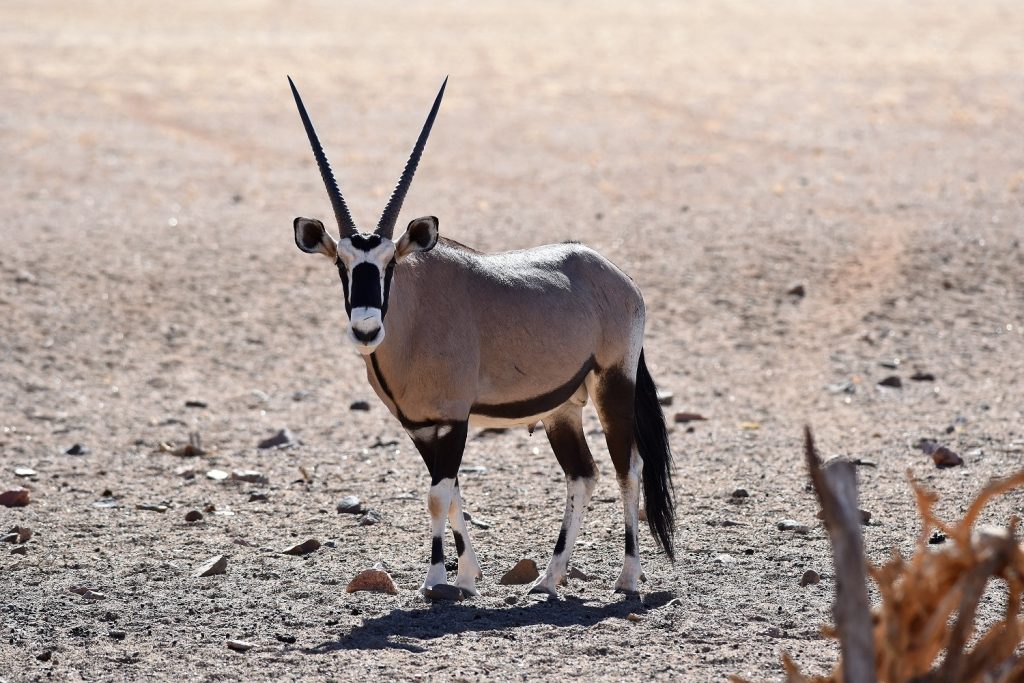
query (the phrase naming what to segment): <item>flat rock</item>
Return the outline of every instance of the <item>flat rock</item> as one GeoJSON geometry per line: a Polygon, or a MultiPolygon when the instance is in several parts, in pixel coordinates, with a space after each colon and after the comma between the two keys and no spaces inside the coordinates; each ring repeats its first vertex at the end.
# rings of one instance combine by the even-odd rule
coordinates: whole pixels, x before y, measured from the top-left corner
{"type": "Polygon", "coordinates": [[[65,451],[65,454],[70,455],[77,456],[86,455],[90,452],[88,448],[79,443],[75,443],[65,451]]]}
{"type": "Polygon", "coordinates": [[[223,555],[217,555],[210,558],[196,569],[192,575],[196,578],[206,577],[225,574],[227,566],[227,558],[223,555]]]}
{"type": "Polygon", "coordinates": [[[522,559],[500,579],[500,585],[522,585],[531,583],[537,579],[540,575],[535,561],[531,559],[522,559]]]}
{"type": "Polygon", "coordinates": [[[351,580],[346,588],[346,592],[351,593],[363,591],[385,593],[393,595],[397,594],[398,590],[392,578],[387,572],[380,569],[368,569],[358,574],[351,580]]]}
{"type": "Polygon", "coordinates": [[[673,392],[665,390],[657,390],[657,400],[661,406],[671,406],[673,403],[674,396],[673,392]]]}
{"type": "Polygon", "coordinates": [[[781,531],[792,531],[801,534],[805,534],[811,531],[809,527],[795,520],[789,519],[782,519],[777,524],[777,528],[781,531]]]}
{"type": "Polygon", "coordinates": [[[925,372],[919,371],[910,376],[911,381],[920,382],[934,382],[936,378],[933,373],[925,372]]]}
{"type": "Polygon", "coordinates": [[[253,470],[233,470],[230,476],[230,480],[264,485],[269,483],[268,478],[260,472],[253,470]]]}
{"type": "Polygon", "coordinates": [[[698,413],[682,411],[676,413],[673,420],[677,423],[687,423],[697,421],[703,421],[707,419],[706,417],[698,413]]]}
{"type": "Polygon", "coordinates": [[[361,500],[355,495],[349,495],[342,498],[338,503],[336,507],[338,513],[347,514],[355,514],[362,513],[364,510],[361,500]]]}
{"type": "Polygon", "coordinates": [[[230,475],[225,471],[217,469],[212,469],[206,472],[206,477],[212,480],[217,481],[221,481],[226,480],[230,475]]]}
{"type": "Polygon", "coordinates": [[[263,449],[279,448],[278,449],[288,448],[296,445],[296,440],[293,433],[288,428],[283,428],[274,435],[258,442],[258,448],[263,449]]]}
{"type": "Polygon", "coordinates": [[[0,506],[9,507],[23,507],[28,505],[30,501],[29,490],[22,487],[17,488],[5,491],[0,494],[0,506]]]}
{"type": "Polygon", "coordinates": [[[815,570],[807,570],[802,576],[800,580],[799,585],[803,587],[810,585],[819,584],[821,577],[815,570]]]}
{"type": "Polygon", "coordinates": [[[368,401],[362,400],[358,400],[350,403],[350,410],[355,411],[369,411],[371,407],[368,401]]]}
{"type": "Polygon", "coordinates": [[[28,546],[20,545],[21,546],[16,546],[10,550],[10,555],[27,555],[28,551],[28,546]]]}
{"type": "Polygon", "coordinates": [[[891,375],[884,378],[877,383],[878,386],[896,389],[902,389],[902,383],[901,378],[895,375],[891,375]]]}
{"type": "Polygon", "coordinates": [[[32,477],[36,476],[37,472],[31,468],[23,467],[19,467],[14,469],[15,476],[23,478],[32,477]]]}
{"type": "Polygon", "coordinates": [[[225,642],[228,649],[238,652],[247,652],[255,647],[255,643],[239,640],[230,639],[225,642]]]}
{"type": "Polygon", "coordinates": [[[306,555],[316,551],[321,547],[321,543],[316,539],[311,538],[282,552],[285,554],[300,556],[306,555]]]}
{"type": "Polygon", "coordinates": [[[145,511],[152,511],[161,513],[165,513],[169,508],[167,505],[160,503],[162,504],[136,504],[135,509],[145,511]]]}

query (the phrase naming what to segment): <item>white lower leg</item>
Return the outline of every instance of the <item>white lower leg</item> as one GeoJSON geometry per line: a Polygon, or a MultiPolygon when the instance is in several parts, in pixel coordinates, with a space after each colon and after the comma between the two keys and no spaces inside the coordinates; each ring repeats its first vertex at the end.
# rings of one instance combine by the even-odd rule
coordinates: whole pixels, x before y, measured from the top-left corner
{"type": "Polygon", "coordinates": [[[463,512],[460,490],[456,483],[448,513],[448,519],[453,531],[458,558],[458,571],[455,585],[461,588],[469,595],[477,595],[475,580],[482,577],[482,572],[471,541],[463,512]]]}
{"type": "Polygon", "coordinates": [[[430,487],[428,495],[428,509],[431,520],[431,558],[429,568],[421,592],[438,584],[447,584],[447,575],[444,563],[443,538],[445,528],[446,514],[451,504],[455,479],[447,478],[430,487]]]}
{"type": "Polygon", "coordinates": [[[634,447],[631,454],[629,469],[625,477],[619,478],[624,510],[625,532],[625,550],[623,567],[615,586],[615,592],[630,594],[637,594],[639,590],[638,582],[642,572],[638,552],[638,534],[639,514],[638,516],[642,462],[634,447]]]}
{"type": "Polygon", "coordinates": [[[538,579],[531,588],[531,592],[545,593],[555,596],[557,587],[564,580],[574,545],[582,524],[583,515],[596,483],[596,478],[574,478],[566,477],[567,492],[566,505],[562,525],[553,555],[543,576],[538,579]]]}

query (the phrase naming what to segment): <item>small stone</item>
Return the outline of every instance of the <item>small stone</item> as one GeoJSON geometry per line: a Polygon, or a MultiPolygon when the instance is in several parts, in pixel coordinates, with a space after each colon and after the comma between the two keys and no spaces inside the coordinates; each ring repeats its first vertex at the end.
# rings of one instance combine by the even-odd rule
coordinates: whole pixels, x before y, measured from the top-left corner
{"type": "Polygon", "coordinates": [[[10,552],[11,555],[27,555],[28,551],[28,546],[20,545],[22,546],[17,546],[11,549],[10,552]]]}
{"type": "Polygon", "coordinates": [[[0,506],[9,507],[23,507],[28,505],[30,501],[29,491],[21,486],[17,488],[0,493],[0,506]]]}
{"type": "Polygon", "coordinates": [[[800,522],[790,519],[783,519],[776,524],[779,531],[792,531],[799,534],[804,534],[809,533],[810,529],[807,525],[801,524],[800,522]]]}
{"type": "Polygon", "coordinates": [[[32,538],[33,532],[31,528],[19,526],[13,526],[8,533],[16,536],[15,543],[21,544],[25,543],[32,538]]]}
{"type": "Polygon", "coordinates": [[[338,513],[345,514],[358,514],[364,511],[361,501],[356,495],[347,495],[340,500],[336,507],[338,513]]]}
{"type": "Polygon", "coordinates": [[[958,466],[962,466],[964,462],[960,455],[945,446],[938,446],[931,454],[931,455],[936,466],[941,469],[958,466]]]}
{"type": "Polygon", "coordinates": [[[0,538],[0,542],[5,543],[9,543],[13,544],[18,543],[18,533],[8,533],[0,538]]]}
{"type": "Polygon", "coordinates": [[[109,632],[109,635],[112,639],[120,641],[125,639],[127,635],[125,631],[119,630],[113,630],[109,632]]]}
{"type": "Polygon", "coordinates": [[[463,590],[457,586],[446,584],[438,584],[425,590],[423,595],[428,599],[434,601],[440,601],[457,602],[462,601],[465,597],[463,590]]]}
{"type": "Polygon", "coordinates": [[[321,547],[321,543],[316,539],[311,538],[282,552],[285,554],[300,556],[306,555],[316,551],[321,547]]]}
{"type": "Polygon", "coordinates": [[[87,590],[81,593],[81,597],[86,600],[93,601],[99,601],[104,600],[108,597],[104,593],[97,591],[91,590],[87,590]]]}
{"type": "Polygon", "coordinates": [[[872,513],[870,511],[859,509],[858,511],[860,515],[861,525],[868,525],[872,517],[872,513]]]}
{"type": "Polygon", "coordinates": [[[230,476],[231,481],[240,481],[250,483],[265,485],[269,483],[268,478],[260,472],[253,470],[233,470],[230,476]]]}
{"type": "Polygon", "coordinates": [[[928,543],[934,545],[941,544],[945,542],[947,538],[945,534],[941,532],[936,530],[931,535],[929,538],[928,543]]]}
{"type": "Polygon", "coordinates": [[[725,553],[717,555],[716,554],[715,561],[720,564],[736,564],[737,561],[736,558],[729,554],[723,554],[725,553]]]}
{"type": "Polygon", "coordinates": [[[738,424],[739,429],[747,431],[753,431],[761,429],[761,423],[752,421],[745,421],[738,424]]]}
{"type": "Polygon", "coordinates": [[[145,511],[153,511],[157,512],[164,513],[169,509],[167,505],[163,504],[136,504],[135,509],[145,511]]]}
{"type": "Polygon", "coordinates": [[[249,502],[264,502],[269,500],[269,493],[264,491],[255,491],[250,493],[249,502]]]}
{"type": "Polygon", "coordinates": [[[207,560],[194,571],[192,576],[196,578],[206,577],[225,574],[227,566],[227,558],[223,555],[216,555],[207,560]]]}
{"type": "Polygon", "coordinates": [[[642,617],[636,613],[630,612],[626,618],[628,621],[636,623],[641,621],[642,617]]]}
{"type": "Polygon", "coordinates": [[[877,384],[878,386],[883,387],[898,389],[902,389],[902,381],[898,376],[892,375],[880,380],[877,384]]]}
{"type": "Polygon", "coordinates": [[[518,601],[518,596],[514,595],[508,595],[504,600],[505,604],[512,605],[516,604],[518,601]]]}
{"type": "Polygon", "coordinates": [[[371,526],[379,523],[383,520],[381,515],[376,509],[370,509],[358,518],[358,526],[371,526]]]}
{"type": "Polygon", "coordinates": [[[806,290],[805,285],[801,283],[797,283],[789,288],[786,292],[787,295],[799,298],[803,298],[806,294],[806,290]]]}
{"type": "Polygon", "coordinates": [[[931,373],[918,371],[911,375],[910,380],[917,382],[932,382],[936,380],[935,375],[931,373]]]}
{"type": "Polygon", "coordinates": [[[814,585],[819,583],[821,578],[817,572],[813,570],[806,570],[802,576],[799,583],[800,587],[805,587],[809,585],[814,585]]]}
{"type": "Polygon", "coordinates": [[[23,478],[32,477],[36,476],[36,471],[30,468],[24,467],[19,467],[14,469],[15,476],[23,478]]]}
{"type": "Polygon", "coordinates": [[[531,583],[537,579],[540,575],[535,561],[531,559],[522,559],[500,579],[500,585],[522,585],[531,583]]]}
{"type": "Polygon", "coordinates": [[[939,446],[935,441],[925,438],[920,438],[913,446],[928,455],[932,455],[939,446]]]}
{"type": "Polygon", "coordinates": [[[369,403],[364,400],[358,400],[350,403],[350,411],[369,411],[371,407],[369,403]]]}
{"type": "Polygon", "coordinates": [[[575,567],[569,569],[567,574],[567,578],[587,582],[594,581],[598,579],[583,572],[575,567]]]}
{"type": "Polygon", "coordinates": [[[186,400],[184,406],[190,408],[207,408],[208,406],[207,402],[200,400],[186,400]]]}
{"type": "Polygon", "coordinates": [[[275,634],[275,638],[280,642],[287,644],[294,644],[296,641],[296,637],[290,634],[275,634]]]}
{"type": "Polygon", "coordinates": [[[732,492],[731,497],[734,499],[744,499],[750,496],[749,492],[743,488],[737,488],[732,492]]]}
{"type": "Polygon", "coordinates": [[[185,521],[190,523],[200,521],[203,519],[203,515],[200,511],[196,510],[191,510],[186,513],[185,517],[185,521]]]}
{"type": "Polygon", "coordinates": [[[51,660],[53,650],[45,650],[45,651],[35,657],[37,660],[43,662],[47,662],[51,660]]]}
{"type": "Polygon", "coordinates": [[[88,448],[79,443],[75,443],[69,448],[64,453],[68,455],[79,456],[86,455],[90,452],[88,448]]]}
{"type": "Polygon", "coordinates": [[[657,390],[657,397],[658,403],[662,406],[670,406],[673,404],[674,396],[673,392],[665,390],[657,390]]]}
{"type": "Polygon", "coordinates": [[[121,507],[119,502],[111,496],[105,496],[93,503],[92,506],[101,509],[115,509],[121,507]]]}
{"type": "Polygon", "coordinates": [[[288,428],[283,428],[273,436],[263,440],[258,443],[258,448],[263,449],[269,449],[273,448],[282,449],[289,448],[296,445],[297,442],[292,432],[288,428]]]}
{"type": "Polygon", "coordinates": [[[231,650],[242,653],[247,652],[255,647],[255,644],[247,641],[237,640],[226,640],[226,646],[231,650]]]}
{"type": "Polygon", "coordinates": [[[707,419],[706,417],[698,413],[681,411],[683,412],[677,412],[674,416],[674,421],[677,423],[687,423],[697,421],[703,421],[707,419]]]}
{"type": "Polygon", "coordinates": [[[834,394],[852,394],[856,393],[856,386],[852,381],[848,380],[843,381],[827,385],[825,386],[827,392],[834,394]]]}
{"type": "Polygon", "coordinates": [[[378,569],[368,569],[358,574],[351,580],[346,588],[346,592],[351,593],[362,591],[387,593],[393,595],[398,594],[398,590],[391,576],[385,571],[378,569]]]}
{"type": "Polygon", "coordinates": [[[221,481],[225,480],[229,477],[228,473],[222,470],[216,469],[212,469],[206,472],[206,478],[216,481],[221,481]]]}

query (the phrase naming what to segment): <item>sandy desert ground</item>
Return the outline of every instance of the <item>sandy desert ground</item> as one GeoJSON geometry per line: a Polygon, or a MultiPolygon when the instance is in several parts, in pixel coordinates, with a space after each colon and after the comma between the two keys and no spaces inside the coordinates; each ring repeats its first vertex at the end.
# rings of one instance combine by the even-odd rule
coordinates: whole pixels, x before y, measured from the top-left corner
{"type": "MultiPolygon", "coordinates": [[[[906,470],[942,494],[941,513],[953,518],[986,482],[1024,467],[1024,70],[1024,12],[1016,2],[922,2],[462,3],[188,2],[177,3],[7,3],[0,11],[0,489],[30,488],[28,507],[0,509],[0,533],[17,524],[35,530],[22,555],[0,552],[0,680],[670,680],[779,679],[781,650],[818,674],[833,665],[838,648],[820,635],[835,589],[828,544],[801,461],[800,428],[812,424],[824,453],[873,460],[860,471],[867,551],[876,562],[909,547],[918,527],[906,470]],[[416,593],[429,557],[425,469],[403,432],[367,385],[362,362],[342,337],[345,319],[336,271],[294,247],[290,223],[297,214],[329,218],[330,209],[287,88],[286,73],[298,81],[358,222],[372,226],[396,178],[439,82],[450,73],[448,93],[402,216],[439,215],[442,234],[490,252],[577,238],[598,249],[634,277],[649,303],[646,355],[659,386],[675,395],[668,412],[697,411],[708,420],[672,426],[678,505],[678,561],[671,565],[643,532],[644,596],[640,602],[609,593],[621,562],[621,516],[615,481],[596,417],[588,411],[586,427],[603,474],[572,564],[597,580],[569,582],[558,602],[539,602],[497,579],[521,557],[547,563],[565,500],[561,472],[542,435],[471,433],[461,482],[485,574],[480,597],[460,604],[425,604],[416,593]],[[398,596],[343,591],[351,576],[382,562],[400,587],[398,596]],[[941,471],[913,444],[932,438],[963,455],[965,466],[941,471]],[[344,495],[357,495],[382,518],[370,527],[334,510],[344,495]],[[288,450],[260,450],[256,443],[287,426],[301,443],[288,450]],[[267,484],[213,481],[210,470],[258,470],[267,484]],[[193,569],[218,553],[229,558],[226,575],[194,579],[193,569]],[[206,455],[188,458],[159,450],[185,441],[199,432],[206,455]],[[309,537],[324,545],[303,558],[280,551],[309,537]],[[776,529],[788,517],[813,527],[804,536],[776,529]],[[226,649],[228,638],[256,643],[246,654],[226,649]],[[210,505],[218,510],[192,524],[184,514],[210,505]],[[807,568],[821,572],[819,585],[797,585],[807,568]],[[91,601],[69,590],[82,585],[107,596],[91,601]],[[895,374],[902,389],[876,386],[895,374]]],[[[989,522],[1021,512],[1024,496],[1015,493],[988,510],[989,522]]],[[[1002,606],[995,591],[982,605],[985,619],[1002,606]]]]}

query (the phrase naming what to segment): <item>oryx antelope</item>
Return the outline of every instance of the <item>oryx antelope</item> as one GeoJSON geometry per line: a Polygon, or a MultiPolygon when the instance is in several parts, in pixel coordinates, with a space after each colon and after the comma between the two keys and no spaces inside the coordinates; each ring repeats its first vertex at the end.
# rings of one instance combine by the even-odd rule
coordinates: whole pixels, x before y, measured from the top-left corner
{"type": "Polygon", "coordinates": [[[641,293],[629,277],[596,252],[580,244],[567,243],[497,254],[483,254],[439,235],[437,217],[414,218],[396,241],[392,233],[439,107],[447,80],[441,87],[402,174],[373,233],[360,231],[355,225],[294,83],[288,80],[340,228],[340,240],[330,236],[319,219],[295,218],[294,239],[301,251],[325,255],[338,267],[349,321],[347,336],[365,360],[368,379],[377,395],[407,431],[429,470],[431,557],[422,591],[447,582],[443,544],[446,517],[451,526],[458,558],[456,585],[467,595],[476,595],[475,581],[482,576],[463,516],[458,477],[469,425],[506,426],[542,424],[567,481],[567,501],[551,563],[530,590],[554,596],[563,578],[598,472],[582,427],[582,407],[592,398],[602,424],[623,499],[625,526],[625,558],[615,591],[635,595],[641,573],[637,536],[639,499],[642,481],[648,524],[659,545],[673,558],[674,510],[671,457],[664,419],[642,351],[645,309],[641,293]]]}

